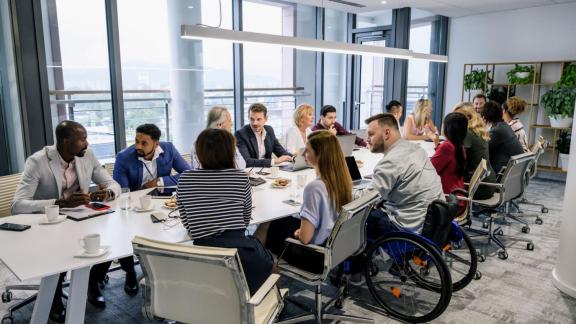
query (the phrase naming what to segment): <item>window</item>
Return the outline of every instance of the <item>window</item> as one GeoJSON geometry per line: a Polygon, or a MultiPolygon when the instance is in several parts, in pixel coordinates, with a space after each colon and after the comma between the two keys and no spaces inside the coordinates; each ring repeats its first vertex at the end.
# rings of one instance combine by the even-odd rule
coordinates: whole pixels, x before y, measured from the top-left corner
{"type": "MultiPolygon", "coordinates": [[[[347,55],[332,53],[324,53],[324,64],[323,105],[333,105],[337,110],[337,119],[342,123],[344,114],[346,98],[346,69],[347,55]]],[[[347,13],[335,10],[325,9],[325,16],[324,39],[330,41],[347,42],[347,13]]]]}
{"type": "MultiPolygon", "coordinates": [[[[430,97],[429,90],[429,80],[430,62],[421,60],[408,60],[408,67],[407,96],[406,108],[406,115],[411,113],[417,100],[422,98],[426,99],[430,97]]],[[[411,21],[410,30],[409,49],[415,52],[426,53],[431,53],[432,22],[434,18],[434,14],[416,9],[411,9],[411,21]]],[[[440,109],[443,107],[433,107],[433,109],[440,109]]]]}
{"type": "Polygon", "coordinates": [[[233,98],[232,45],[228,42],[213,40],[196,41],[180,39],[180,28],[182,24],[194,25],[201,24],[231,29],[232,19],[232,0],[221,0],[221,10],[218,1],[208,0],[187,1],[183,0],[119,0],[118,5],[119,26],[127,144],[133,144],[136,126],[145,123],[155,123],[162,131],[162,140],[172,140],[181,153],[189,153],[199,132],[206,127],[206,114],[213,105],[226,106],[233,117],[233,98]],[[133,11],[137,6],[138,14],[133,11]]]}

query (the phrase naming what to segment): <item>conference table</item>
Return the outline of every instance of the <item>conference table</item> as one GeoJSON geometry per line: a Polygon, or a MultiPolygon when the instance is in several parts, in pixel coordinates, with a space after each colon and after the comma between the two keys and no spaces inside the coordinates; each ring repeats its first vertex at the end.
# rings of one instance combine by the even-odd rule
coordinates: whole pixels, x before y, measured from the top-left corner
{"type": "MultiPolygon", "coordinates": [[[[39,291],[30,323],[46,323],[59,276],[63,272],[71,271],[66,323],[84,323],[88,281],[90,269],[93,265],[122,258],[133,254],[131,241],[135,235],[168,242],[179,242],[190,241],[186,230],[177,219],[161,223],[152,223],[150,216],[151,212],[136,212],[136,208],[125,210],[117,208],[118,200],[109,203],[116,212],[80,221],[66,220],[62,223],[46,225],[38,224],[46,216],[42,214],[24,214],[1,218],[3,222],[31,225],[31,229],[21,232],[0,231],[0,258],[4,263],[19,280],[24,281],[41,278],[39,291]],[[109,252],[101,257],[93,258],[81,258],[75,257],[81,250],[79,240],[87,234],[100,233],[102,246],[110,246],[109,252]]],[[[299,212],[300,206],[284,202],[294,198],[295,191],[301,199],[302,188],[296,187],[298,175],[306,175],[306,184],[316,178],[315,172],[312,168],[294,172],[280,171],[278,176],[292,180],[284,190],[271,187],[272,179],[262,176],[267,182],[253,188],[253,210],[251,224],[258,224],[291,215],[299,212]]],[[[373,173],[373,168],[384,155],[372,153],[365,148],[352,152],[356,159],[363,162],[360,172],[365,176],[373,173]]],[[[154,212],[161,211],[168,215],[171,210],[164,208],[164,199],[153,199],[154,212]]],[[[139,197],[148,193],[149,189],[130,193],[132,207],[138,207],[139,197]]],[[[423,142],[416,142],[427,151],[430,157],[433,153],[433,143],[423,142]]],[[[260,177],[256,171],[270,171],[270,169],[251,169],[254,176],[260,177]]]]}

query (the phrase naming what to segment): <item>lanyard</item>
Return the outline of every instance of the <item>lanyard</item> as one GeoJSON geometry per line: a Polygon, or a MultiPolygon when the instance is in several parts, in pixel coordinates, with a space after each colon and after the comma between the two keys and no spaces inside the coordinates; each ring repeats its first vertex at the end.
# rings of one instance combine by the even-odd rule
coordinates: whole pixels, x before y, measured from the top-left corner
{"type": "Polygon", "coordinates": [[[154,178],[153,174],[152,174],[147,165],[145,162],[142,162],[144,167],[145,167],[146,170],[152,178],[154,178]]]}

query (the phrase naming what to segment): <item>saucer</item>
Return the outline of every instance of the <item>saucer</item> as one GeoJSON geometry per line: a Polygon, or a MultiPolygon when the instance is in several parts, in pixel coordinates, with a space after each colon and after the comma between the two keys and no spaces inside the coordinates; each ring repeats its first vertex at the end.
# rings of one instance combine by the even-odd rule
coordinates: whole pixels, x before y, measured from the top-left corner
{"type": "Polygon", "coordinates": [[[49,225],[61,223],[67,219],[67,216],[65,215],[60,215],[53,221],[49,221],[45,218],[41,219],[39,222],[40,225],[49,225]]]}
{"type": "Polygon", "coordinates": [[[133,207],[132,210],[138,213],[149,212],[154,211],[154,207],[150,207],[146,209],[143,209],[139,207],[133,207]]]}
{"type": "Polygon", "coordinates": [[[94,258],[102,256],[108,253],[109,252],[111,247],[103,245],[97,252],[93,253],[87,253],[85,249],[81,249],[73,256],[76,258],[94,258]]]}

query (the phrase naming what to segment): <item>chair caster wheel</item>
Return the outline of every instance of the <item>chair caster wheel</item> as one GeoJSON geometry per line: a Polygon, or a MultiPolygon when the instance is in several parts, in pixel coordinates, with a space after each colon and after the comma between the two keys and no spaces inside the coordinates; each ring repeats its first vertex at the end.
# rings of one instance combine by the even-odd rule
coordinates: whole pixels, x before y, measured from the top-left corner
{"type": "Polygon", "coordinates": [[[487,228],[489,227],[489,224],[485,222],[482,223],[482,228],[486,229],[487,228]]]}
{"type": "Polygon", "coordinates": [[[3,303],[7,303],[11,301],[12,299],[12,292],[8,291],[4,291],[6,292],[3,292],[1,298],[3,303]]]}
{"type": "Polygon", "coordinates": [[[477,271],[474,276],[475,281],[476,280],[480,280],[482,277],[482,273],[479,271],[477,271]]]}
{"type": "Polygon", "coordinates": [[[549,212],[548,208],[544,207],[542,207],[541,210],[542,213],[548,213],[549,212]]]}
{"type": "Polygon", "coordinates": [[[522,232],[528,234],[526,233],[530,233],[530,228],[527,226],[523,226],[521,230],[522,232]]]}
{"type": "Polygon", "coordinates": [[[532,242],[528,242],[530,243],[527,243],[526,249],[530,251],[533,251],[534,249],[534,244],[532,242]]]}
{"type": "Polygon", "coordinates": [[[536,224],[538,225],[542,225],[543,224],[543,220],[539,218],[538,217],[535,221],[536,224]]]}
{"type": "Polygon", "coordinates": [[[499,251],[498,253],[498,257],[503,260],[506,260],[508,257],[508,255],[506,251],[499,251]]]}
{"type": "Polygon", "coordinates": [[[338,299],[337,299],[335,303],[335,307],[338,309],[342,309],[343,307],[343,302],[340,298],[338,299]]]}
{"type": "Polygon", "coordinates": [[[503,236],[503,234],[504,234],[502,229],[498,229],[500,230],[494,232],[494,234],[499,236],[503,236]]]}
{"type": "Polygon", "coordinates": [[[477,258],[479,262],[485,262],[486,258],[483,254],[478,254],[477,258]]]}

